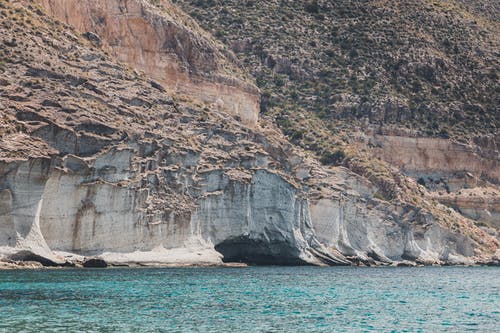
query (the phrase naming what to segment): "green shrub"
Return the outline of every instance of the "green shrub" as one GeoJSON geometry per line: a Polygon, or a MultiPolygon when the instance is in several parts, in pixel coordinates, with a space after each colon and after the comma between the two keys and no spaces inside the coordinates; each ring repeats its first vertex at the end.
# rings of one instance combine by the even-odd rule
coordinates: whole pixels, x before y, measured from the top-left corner
{"type": "Polygon", "coordinates": [[[324,153],[323,154],[320,159],[320,162],[325,165],[340,165],[343,161],[345,158],[345,154],[343,150],[339,149],[332,152],[328,151],[324,153]]]}
{"type": "Polygon", "coordinates": [[[373,198],[381,200],[386,201],[386,199],[383,194],[379,191],[377,191],[373,196],[373,198]]]}
{"type": "Polygon", "coordinates": [[[319,13],[319,6],[316,0],[309,2],[305,4],[305,11],[309,13],[315,14],[319,13]]]}

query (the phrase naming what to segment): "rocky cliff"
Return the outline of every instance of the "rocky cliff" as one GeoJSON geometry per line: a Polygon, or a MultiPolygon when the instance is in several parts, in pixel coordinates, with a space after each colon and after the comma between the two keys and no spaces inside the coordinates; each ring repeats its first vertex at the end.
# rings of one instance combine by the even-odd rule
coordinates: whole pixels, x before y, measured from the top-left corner
{"type": "MultiPolygon", "coordinates": [[[[219,74],[231,79],[226,62],[231,56],[205,45],[216,45],[209,37],[193,28],[174,7],[165,2],[161,11],[142,1],[79,1],[71,15],[64,2],[40,1],[44,8],[27,1],[2,1],[0,5],[0,59],[2,76],[0,83],[0,257],[12,261],[38,261],[47,266],[81,262],[86,257],[99,257],[116,264],[220,264],[224,262],[240,262],[260,264],[308,264],[325,265],[413,263],[463,264],[492,260],[499,243],[468,219],[438,203],[424,188],[396,171],[386,183],[400,191],[392,198],[387,198],[385,184],[342,167],[323,166],[309,153],[291,144],[272,123],[257,124],[231,108],[230,99],[223,109],[208,101],[201,103],[197,91],[209,84],[231,84],[231,99],[247,100],[247,91],[239,73],[234,80],[219,79],[219,74]],[[155,66],[180,66],[185,49],[169,50],[169,62],[156,64],[153,56],[143,63],[133,56],[148,51],[140,45],[147,38],[127,36],[146,27],[155,35],[153,43],[170,38],[192,44],[194,59],[186,73],[191,99],[180,98],[172,87],[179,83],[178,76],[169,71],[147,69],[146,63],[155,66]],[[127,31],[132,17],[139,27],[127,31]],[[118,8],[126,19],[116,16],[118,8]],[[60,22],[59,17],[77,27],[60,22]],[[99,21],[97,12],[106,18],[99,21]]],[[[225,89],[213,91],[214,98],[225,98],[225,89]]]]}
{"type": "Polygon", "coordinates": [[[494,201],[481,189],[490,188],[498,189],[500,152],[498,146],[498,130],[500,126],[498,94],[499,45],[498,4],[494,1],[356,1],[284,1],[272,0],[259,3],[252,1],[201,1],[177,0],[178,4],[203,26],[231,48],[244,63],[249,65],[262,92],[262,116],[276,123],[293,143],[313,152],[324,164],[343,165],[381,185],[386,196],[394,197],[398,187],[392,186],[390,167],[395,167],[434,193],[437,199],[448,205],[450,200],[440,200],[439,192],[459,197],[451,207],[475,219],[480,225],[486,222],[481,216],[491,216],[496,219],[494,201]],[[484,205],[486,212],[479,214],[466,214],[475,203],[469,202],[459,193],[461,189],[471,190],[484,205]],[[388,165],[382,167],[380,159],[388,165]]]}
{"type": "Polygon", "coordinates": [[[399,169],[405,174],[412,177],[432,192],[432,196],[440,202],[456,210],[465,216],[477,221],[478,225],[492,227],[498,232],[500,225],[498,198],[498,188],[500,180],[500,155],[496,138],[470,143],[459,142],[447,139],[440,138],[405,136],[400,133],[396,135],[389,133],[372,133],[369,137],[367,145],[371,147],[371,152],[399,169]]]}
{"type": "Polygon", "coordinates": [[[482,145],[461,143],[446,139],[438,138],[412,136],[375,134],[371,139],[370,143],[373,147],[373,153],[399,168],[405,173],[410,175],[417,179],[422,178],[427,181],[434,180],[446,182],[450,191],[466,187],[475,187],[478,183],[488,181],[494,184],[498,184],[500,180],[500,152],[497,147],[495,140],[491,140],[492,145],[482,145]]]}
{"type": "Polygon", "coordinates": [[[165,86],[170,92],[212,105],[240,118],[245,124],[255,126],[258,117],[260,97],[256,86],[247,80],[235,63],[234,57],[202,32],[192,20],[167,1],[156,1],[162,4],[160,8],[144,0],[127,1],[123,0],[104,1],[54,0],[37,0],[49,14],[71,25],[79,31],[86,33],[94,39],[94,43],[101,44],[106,48],[120,61],[131,64],[136,69],[142,71],[165,86]]]}

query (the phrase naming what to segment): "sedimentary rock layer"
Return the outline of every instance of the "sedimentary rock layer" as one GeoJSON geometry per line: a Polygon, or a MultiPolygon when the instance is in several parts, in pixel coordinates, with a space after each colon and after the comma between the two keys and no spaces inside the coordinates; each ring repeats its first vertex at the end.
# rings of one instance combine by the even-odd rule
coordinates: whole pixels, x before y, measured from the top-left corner
{"type": "Polygon", "coordinates": [[[329,265],[395,263],[405,260],[423,263],[470,263],[492,257],[499,244],[468,220],[434,201],[410,179],[398,175],[398,189],[420,196],[411,200],[396,196],[391,201],[377,195],[381,190],[376,184],[342,167],[324,167],[308,154],[290,144],[272,124],[252,127],[216,108],[188,101],[177,101],[156,82],[135,73],[93,45],[96,39],[80,33],[44,15],[26,2],[4,2],[8,12],[17,14],[0,27],[2,51],[8,62],[0,82],[0,257],[13,261],[39,261],[47,265],[61,265],[66,262],[90,262],[82,256],[99,256],[114,263],[211,264],[233,261],[261,264],[304,264],[329,265]]]}
{"type": "MultiPolygon", "coordinates": [[[[262,264],[348,264],[347,257],[388,263],[403,260],[415,260],[426,263],[447,262],[461,262],[474,255],[472,242],[463,235],[445,230],[436,223],[431,215],[422,216],[412,208],[403,209],[399,215],[389,210],[398,208],[381,205],[375,210],[370,210],[360,202],[359,194],[310,202],[304,192],[273,172],[262,169],[252,170],[244,179],[232,179],[226,171],[217,169],[193,174],[183,169],[172,171],[169,167],[154,169],[145,174],[139,174],[139,165],[131,162],[138,157],[132,149],[111,149],[86,160],[70,154],[61,159],[34,159],[2,165],[2,189],[0,194],[4,199],[1,211],[2,245],[28,250],[52,259],[51,251],[96,255],[118,253],[148,252],[159,248],[168,249],[185,248],[193,252],[217,249],[226,261],[239,261],[262,264]],[[165,210],[162,188],[180,188],[184,191],[189,191],[194,205],[191,211],[165,210]],[[150,205],[154,200],[159,209],[151,209],[150,205]],[[190,187],[182,186],[186,181],[190,187]]],[[[179,157],[178,162],[187,163],[179,157]]],[[[200,256],[199,261],[208,260],[200,256]]]]}
{"type": "Polygon", "coordinates": [[[422,176],[428,178],[434,176],[434,180],[441,177],[450,178],[451,190],[468,186],[467,179],[471,182],[478,179],[484,179],[496,184],[500,183],[500,154],[494,138],[482,145],[471,145],[460,143],[447,139],[382,135],[375,135],[372,143],[376,146],[375,153],[392,164],[399,167],[404,172],[417,178],[422,176]]]}
{"type": "Polygon", "coordinates": [[[196,100],[207,103],[238,117],[247,124],[254,126],[258,118],[260,97],[257,88],[242,75],[240,70],[235,66],[233,57],[219,45],[207,37],[196,24],[167,1],[161,1],[161,9],[143,0],[114,0],[110,1],[88,0],[37,0],[48,13],[71,25],[83,33],[92,33],[91,38],[95,43],[102,43],[111,50],[118,60],[130,64],[133,68],[143,71],[150,77],[161,83],[171,92],[181,95],[185,95],[196,100]]]}

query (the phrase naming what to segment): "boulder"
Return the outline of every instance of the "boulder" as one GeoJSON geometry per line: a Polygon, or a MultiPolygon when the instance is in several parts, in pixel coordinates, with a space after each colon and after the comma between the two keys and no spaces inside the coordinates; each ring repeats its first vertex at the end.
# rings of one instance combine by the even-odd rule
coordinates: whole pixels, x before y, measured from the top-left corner
{"type": "Polygon", "coordinates": [[[106,261],[100,258],[88,258],[90,259],[86,259],[83,264],[83,267],[88,268],[104,268],[108,267],[108,265],[106,261]]]}
{"type": "Polygon", "coordinates": [[[15,261],[26,262],[37,262],[47,267],[53,267],[60,266],[60,263],[59,263],[28,250],[21,250],[9,256],[8,259],[15,261]]]}

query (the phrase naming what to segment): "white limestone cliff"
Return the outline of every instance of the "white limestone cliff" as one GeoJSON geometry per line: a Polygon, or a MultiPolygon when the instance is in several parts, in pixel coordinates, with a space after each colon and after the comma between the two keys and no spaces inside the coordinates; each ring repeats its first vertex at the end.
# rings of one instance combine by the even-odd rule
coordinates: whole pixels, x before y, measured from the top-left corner
{"type": "Polygon", "coordinates": [[[360,201],[360,193],[335,199],[322,199],[311,202],[305,192],[275,173],[262,169],[253,170],[244,179],[232,179],[231,174],[219,169],[193,174],[180,170],[175,176],[155,177],[152,173],[140,174],[137,163],[133,162],[136,152],[132,147],[119,149],[112,148],[94,157],[84,158],[68,155],[61,159],[36,159],[22,162],[2,163],[2,205],[0,211],[1,245],[5,256],[26,250],[38,256],[61,262],[64,258],[56,258],[52,252],[104,257],[108,260],[120,263],[139,261],[162,263],[221,264],[221,260],[261,264],[349,264],[348,257],[367,262],[371,260],[388,263],[406,260],[416,260],[422,263],[456,262],[467,263],[474,254],[472,246],[467,238],[443,229],[429,217],[413,226],[415,218],[394,218],[380,210],[369,210],[360,201]],[[182,213],[159,211],[147,212],[147,202],[164,200],[156,188],[186,181],[186,176],[198,192],[191,194],[195,204],[191,210],[182,213]]]}

